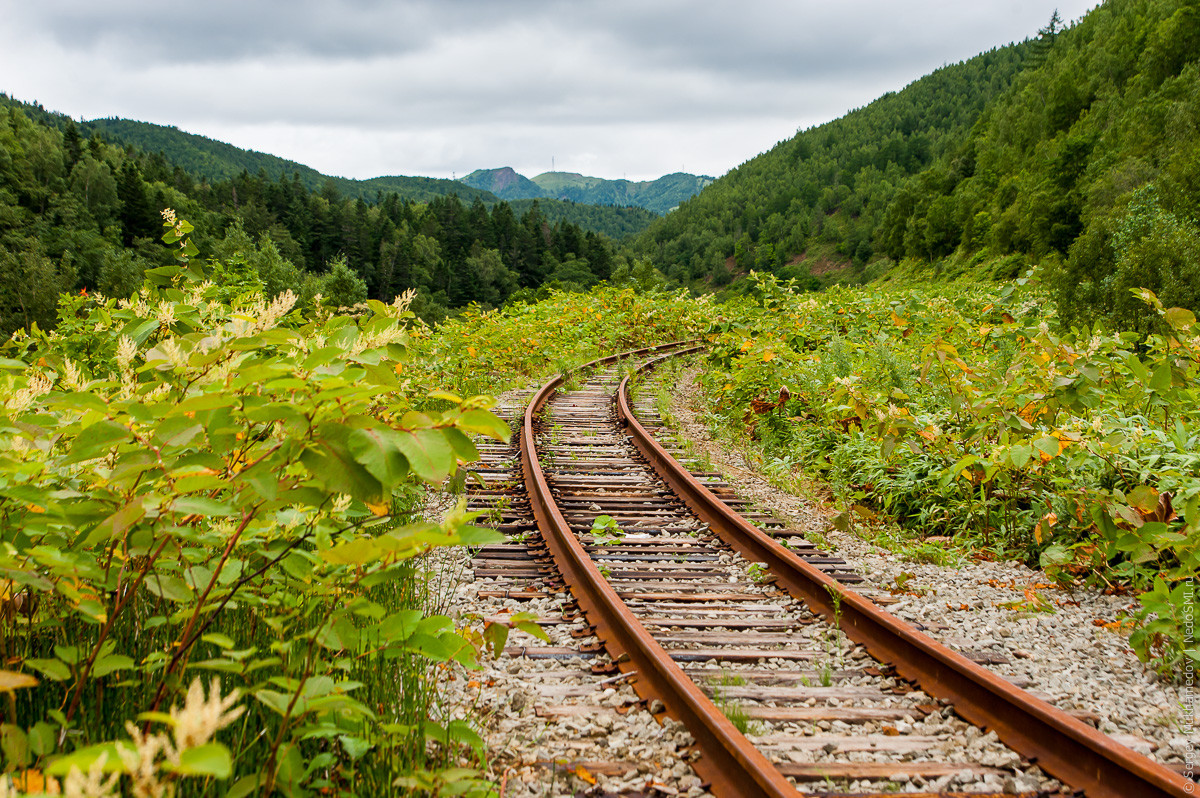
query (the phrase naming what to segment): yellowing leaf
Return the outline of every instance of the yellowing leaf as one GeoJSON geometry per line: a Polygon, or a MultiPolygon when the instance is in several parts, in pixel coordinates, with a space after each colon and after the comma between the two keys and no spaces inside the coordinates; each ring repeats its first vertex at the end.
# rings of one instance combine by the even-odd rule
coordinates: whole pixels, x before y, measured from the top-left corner
{"type": "Polygon", "coordinates": [[[1154,488],[1147,485],[1138,485],[1127,493],[1127,501],[1144,515],[1148,515],[1154,512],[1158,505],[1159,501],[1159,492],[1154,488]]]}
{"type": "Polygon", "coordinates": [[[1042,543],[1044,538],[1049,538],[1052,532],[1052,528],[1057,524],[1058,518],[1054,512],[1048,512],[1036,524],[1034,532],[1035,539],[1038,544],[1042,543]]]}
{"type": "Polygon", "coordinates": [[[57,794],[57,785],[52,789],[46,778],[41,771],[34,769],[29,769],[14,775],[14,787],[19,791],[30,794],[46,793],[57,794]]]}
{"type": "Polygon", "coordinates": [[[28,674],[4,670],[0,670],[0,691],[12,692],[17,689],[36,687],[39,682],[36,678],[28,674]]]}
{"type": "Polygon", "coordinates": [[[764,362],[768,362],[776,358],[776,354],[772,351],[768,351],[764,352],[764,353],[762,358],[764,362]]]}
{"type": "Polygon", "coordinates": [[[1196,324],[1196,316],[1190,311],[1184,308],[1174,307],[1164,311],[1164,318],[1173,328],[1178,329],[1196,324]]]}
{"type": "Polygon", "coordinates": [[[582,765],[577,765],[572,774],[589,784],[593,785],[597,783],[597,779],[582,765]]]}

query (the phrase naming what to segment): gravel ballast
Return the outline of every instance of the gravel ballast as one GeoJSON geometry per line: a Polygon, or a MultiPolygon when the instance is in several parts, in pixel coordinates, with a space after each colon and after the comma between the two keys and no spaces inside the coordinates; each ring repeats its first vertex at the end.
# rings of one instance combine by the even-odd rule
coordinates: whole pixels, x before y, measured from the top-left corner
{"type": "Polygon", "coordinates": [[[966,561],[953,567],[908,561],[866,540],[834,529],[827,520],[835,511],[808,498],[780,490],[753,469],[737,446],[715,440],[701,420],[705,404],[695,380],[696,369],[689,369],[675,383],[670,422],[742,494],[797,529],[809,530],[828,541],[832,549],[860,570],[870,588],[891,593],[899,600],[885,608],[901,619],[921,626],[926,633],[957,651],[996,652],[1009,661],[985,666],[1063,710],[1079,710],[1091,714],[1093,725],[1137,751],[1165,763],[1182,765],[1189,756],[1194,763],[1200,750],[1200,713],[1195,688],[1165,682],[1141,663],[1128,644],[1128,630],[1119,620],[1138,607],[1134,597],[1109,595],[1090,588],[1059,589],[1046,574],[1017,562],[966,561]],[[1030,611],[1030,596],[1039,596],[1047,611],[1030,611]]]}

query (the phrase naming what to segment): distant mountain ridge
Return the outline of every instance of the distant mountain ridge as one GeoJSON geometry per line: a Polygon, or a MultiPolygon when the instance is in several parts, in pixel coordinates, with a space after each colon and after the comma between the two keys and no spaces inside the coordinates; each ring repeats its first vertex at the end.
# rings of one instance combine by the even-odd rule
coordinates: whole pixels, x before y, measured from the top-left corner
{"type": "Polygon", "coordinates": [[[333,184],[343,196],[372,200],[378,192],[394,192],[402,198],[420,202],[436,197],[456,194],[468,202],[478,198],[487,203],[494,203],[499,199],[490,192],[469,187],[457,181],[429,177],[385,176],[359,180],[325,175],[306,165],[266,153],[242,149],[233,145],[167,126],[121,118],[102,118],[80,123],[80,129],[86,135],[97,132],[110,140],[131,144],[149,153],[161,152],[171,161],[195,176],[215,181],[233,179],[243,171],[254,175],[261,169],[273,178],[298,174],[303,185],[313,191],[319,190],[328,182],[333,184]]]}
{"type": "Polygon", "coordinates": [[[660,214],[665,214],[713,182],[715,178],[684,173],[672,173],[651,181],[610,180],[568,172],[547,172],[530,179],[521,175],[510,167],[476,170],[458,180],[468,186],[490,192],[503,199],[551,198],[589,204],[638,206],[660,214]]]}

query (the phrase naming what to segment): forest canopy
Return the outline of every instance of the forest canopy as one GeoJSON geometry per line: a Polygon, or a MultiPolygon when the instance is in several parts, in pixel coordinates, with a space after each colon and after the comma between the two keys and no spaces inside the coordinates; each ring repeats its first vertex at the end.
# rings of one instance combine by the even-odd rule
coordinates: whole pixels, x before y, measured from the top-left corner
{"type": "Polygon", "coordinates": [[[478,196],[466,203],[456,195],[434,196],[420,203],[392,193],[378,193],[372,202],[343,195],[331,180],[313,192],[296,173],[272,178],[263,170],[216,181],[199,180],[164,156],[110,143],[96,133],[86,139],[72,120],[5,99],[0,130],[0,334],[33,324],[52,326],[59,294],[81,290],[126,297],[141,284],[145,270],[165,265],[166,255],[158,241],[161,209],[171,206],[197,222],[196,244],[202,253],[223,263],[217,276],[233,285],[245,280],[260,281],[271,295],[291,288],[305,302],[319,295],[329,304],[347,306],[369,298],[388,302],[411,288],[419,291],[415,309],[431,320],[470,303],[498,306],[522,289],[536,289],[547,283],[582,290],[608,278],[623,262],[609,236],[581,227],[571,219],[626,233],[644,226],[651,214],[643,209],[597,208],[556,201],[485,205],[478,196]]]}

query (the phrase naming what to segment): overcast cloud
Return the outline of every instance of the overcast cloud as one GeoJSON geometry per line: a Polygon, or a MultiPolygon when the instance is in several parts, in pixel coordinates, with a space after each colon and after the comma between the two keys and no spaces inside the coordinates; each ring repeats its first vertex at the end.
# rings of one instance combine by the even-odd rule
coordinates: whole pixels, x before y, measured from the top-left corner
{"type": "Polygon", "coordinates": [[[1074,20],[1096,4],[1079,0],[922,0],[903,3],[884,0],[742,0],[738,3],[676,0],[290,0],[286,2],[211,0],[189,6],[116,0],[0,0],[0,92],[84,119],[117,116],[164,124],[304,163],[325,173],[360,178],[391,174],[449,177],[481,168],[511,166],[529,177],[555,168],[609,178],[651,179],[678,170],[718,176],[802,129],[832,119],[941,66],[1037,33],[1057,7],[1064,20],[1074,20]]]}

